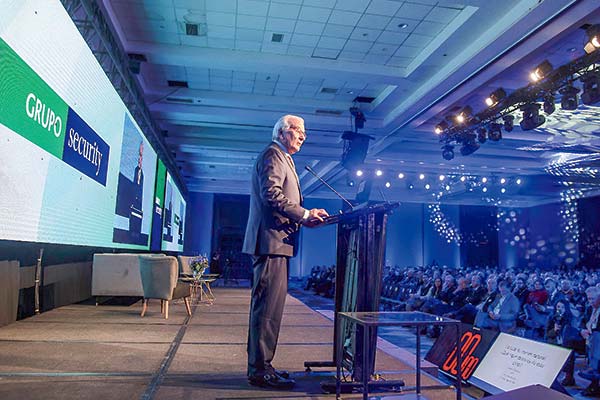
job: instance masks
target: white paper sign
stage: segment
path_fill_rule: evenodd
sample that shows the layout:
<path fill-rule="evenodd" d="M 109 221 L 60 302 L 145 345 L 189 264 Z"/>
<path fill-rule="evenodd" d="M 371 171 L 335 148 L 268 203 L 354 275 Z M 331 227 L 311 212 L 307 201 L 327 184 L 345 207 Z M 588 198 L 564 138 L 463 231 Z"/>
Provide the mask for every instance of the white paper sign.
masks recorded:
<path fill-rule="evenodd" d="M 542 385 L 549 388 L 558 374 L 569 355 L 571 350 L 558 346 L 539 342 L 507 334 L 501 332 L 473 374 L 474 377 L 499 389 L 507 391 L 536 384 Z"/>

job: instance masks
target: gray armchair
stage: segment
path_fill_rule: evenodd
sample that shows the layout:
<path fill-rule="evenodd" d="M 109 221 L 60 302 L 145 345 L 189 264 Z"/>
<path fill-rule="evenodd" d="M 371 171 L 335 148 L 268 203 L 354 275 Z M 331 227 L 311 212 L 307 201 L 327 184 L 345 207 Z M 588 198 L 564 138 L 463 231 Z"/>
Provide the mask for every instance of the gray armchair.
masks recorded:
<path fill-rule="evenodd" d="M 149 299 L 161 299 L 161 312 L 164 312 L 165 319 L 168 319 L 169 300 L 183 298 L 188 315 L 192 315 L 189 302 L 190 292 L 190 284 L 186 282 L 182 282 L 178 280 L 179 268 L 176 257 L 166 256 L 160 257 L 145 255 L 139 256 L 140 272 L 143 290 L 143 306 L 141 316 L 145 315 Z"/>

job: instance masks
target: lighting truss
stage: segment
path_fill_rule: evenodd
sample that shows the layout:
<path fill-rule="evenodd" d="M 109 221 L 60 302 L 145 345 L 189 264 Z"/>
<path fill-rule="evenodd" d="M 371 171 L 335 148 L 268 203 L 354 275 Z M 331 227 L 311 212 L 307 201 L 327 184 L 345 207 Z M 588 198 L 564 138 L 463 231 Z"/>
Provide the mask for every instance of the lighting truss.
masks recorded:
<path fill-rule="evenodd" d="M 454 124 L 447 127 L 442 131 L 436 130 L 441 143 L 448 144 L 456 143 L 460 144 L 464 142 L 464 138 L 470 136 L 480 128 L 484 127 L 508 117 L 525 105 L 544 101 L 548 96 L 557 92 L 562 88 L 566 87 L 575 80 L 583 81 L 589 76 L 600 73 L 600 51 L 595 51 L 581 57 L 550 72 L 542 79 L 517 90 L 500 100 L 495 104 L 472 116 L 466 124 Z"/>

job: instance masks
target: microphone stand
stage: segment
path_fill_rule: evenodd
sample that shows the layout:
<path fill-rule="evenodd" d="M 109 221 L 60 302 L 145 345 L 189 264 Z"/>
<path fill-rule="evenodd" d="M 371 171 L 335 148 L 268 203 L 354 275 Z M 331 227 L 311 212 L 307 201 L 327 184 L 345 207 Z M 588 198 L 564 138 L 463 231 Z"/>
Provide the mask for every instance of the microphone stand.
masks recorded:
<path fill-rule="evenodd" d="M 350 211 L 354 209 L 353 205 L 342 195 L 331 186 L 313 170 L 310 166 L 306 165 L 305 169 L 313 175 L 319 180 L 329 189 L 334 193 L 347 204 L 350 208 Z"/>

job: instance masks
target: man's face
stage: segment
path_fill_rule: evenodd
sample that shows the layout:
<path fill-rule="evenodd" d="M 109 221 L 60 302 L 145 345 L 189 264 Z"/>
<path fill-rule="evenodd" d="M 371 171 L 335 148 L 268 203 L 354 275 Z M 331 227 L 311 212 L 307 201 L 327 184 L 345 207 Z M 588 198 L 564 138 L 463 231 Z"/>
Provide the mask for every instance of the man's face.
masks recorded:
<path fill-rule="evenodd" d="M 298 118 L 290 118 L 286 121 L 288 121 L 289 127 L 286 129 L 282 129 L 279 134 L 279 140 L 286 148 L 289 154 L 293 154 L 299 151 L 306 137 L 303 120 Z"/>

